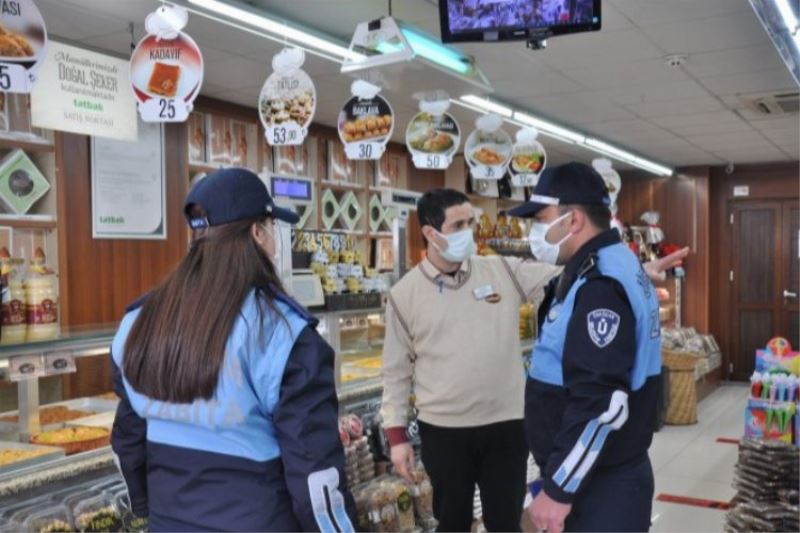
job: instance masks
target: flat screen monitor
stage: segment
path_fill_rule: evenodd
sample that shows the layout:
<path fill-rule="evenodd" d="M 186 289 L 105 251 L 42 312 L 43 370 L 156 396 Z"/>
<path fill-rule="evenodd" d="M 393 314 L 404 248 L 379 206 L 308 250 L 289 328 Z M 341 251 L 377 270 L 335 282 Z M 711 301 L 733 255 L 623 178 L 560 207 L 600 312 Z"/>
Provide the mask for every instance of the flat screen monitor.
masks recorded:
<path fill-rule="evenodd" d="M 599 31 L 601 27 L 601 0 L 439 0 L 441 32 L 442 42 L 493 41 L 532 39 L 544 39 L 551 36 L 578 32 Z"/>

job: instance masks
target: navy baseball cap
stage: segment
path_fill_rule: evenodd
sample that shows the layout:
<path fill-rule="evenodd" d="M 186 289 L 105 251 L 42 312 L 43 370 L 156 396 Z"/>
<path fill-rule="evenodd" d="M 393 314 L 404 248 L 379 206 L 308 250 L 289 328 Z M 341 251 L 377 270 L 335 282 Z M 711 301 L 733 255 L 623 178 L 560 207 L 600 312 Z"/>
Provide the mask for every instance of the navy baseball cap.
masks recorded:
<path fill-rule="evenodd" d="M 292 224 L 297 223 L 300 218 L 294 211 L 276 206 L 263 180 L 254 173 L 244 168 L 226 168 L 214 172 L 197 183 L 188 194 L 184 206 L 184 213 L 192 230 L 225 224 L 242 220 L 255 219 L 261 217 L 271 217 Z M 205 212 L 206 216 L 202 218 L 192 218 L 191 211 L 194 206 L 201 207 Z"/>
<path fill-rule="evenodd" d="M 610 206 L 610 200 L 604 180 L 594 168 L 585 164 L 574 162 L 547 169 L 542 173 L 529 202 L 510 210 L 509 215 L 517 217 L 528 218 L 534 217 L 538 212 L 549 206 L 558 205 L 601 205 Z"/>

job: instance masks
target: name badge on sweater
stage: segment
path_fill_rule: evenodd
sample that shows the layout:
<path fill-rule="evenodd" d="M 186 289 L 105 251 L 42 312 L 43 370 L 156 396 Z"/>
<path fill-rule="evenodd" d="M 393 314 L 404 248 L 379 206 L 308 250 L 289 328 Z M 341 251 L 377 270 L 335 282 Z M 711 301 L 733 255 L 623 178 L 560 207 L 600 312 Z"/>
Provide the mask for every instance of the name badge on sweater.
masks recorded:
<path fill-rule="evenodd" d="M 484 300 L 490 303 L 498 303 L 501 299 L 500 295 L 493 289 L 491 285 L 486 285 L 480 287 L 473 290 L 474 297 L 478 300 Z"/>

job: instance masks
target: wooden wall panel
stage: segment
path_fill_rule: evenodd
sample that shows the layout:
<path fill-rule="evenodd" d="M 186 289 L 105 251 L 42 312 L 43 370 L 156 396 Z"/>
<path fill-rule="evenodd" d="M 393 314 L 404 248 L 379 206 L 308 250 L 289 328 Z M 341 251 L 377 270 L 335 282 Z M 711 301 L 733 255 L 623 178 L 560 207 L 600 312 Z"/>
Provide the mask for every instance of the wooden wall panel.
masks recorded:
<path fill-rule="evenodd" d="M 661 225 L 669 242 L 691 247 L 690 255 L 685 265 L 687 275 L 684 286 L 684 295 L 682 309 L 684 325 L 696 327 L 699 331 L 708 331 L 709 325 L 708 319 L 709 293 L 707 280 L 709 271 L 709 236 L 708 197 L 709 191 L 708 168 L 688 168 L 669 178 L 654 178 L 639 172 L 622 172 L 623 183 L 618 202 L 618 219 L 633 225 L 642 225 L 640 218 L 645 211 L 654 210 L 661 214 Z"/>
<path fill-rule="evenodd" d="M 62 321 L 64 326 L 93 326 L 116 323 L 122 316 L 125 306 L 160 282 L 182 258 L 186 250 L 187 232 L 181 205 L 186 194 L 187 170 L 185 126 L 181 125 L 169 125 L 165 132 L 167 225 L 167 241 L 127 240 L 97 240 L 92 238 L 90 139 L 85 136 L 64 133 L 59 135 L 58 147 L 59 197 L 59 262 L 61 266 L 60 287 L 62 298 Z"/>
<path fill-rule="evenodd" d="M 708 282 L 710 295 L 709 318 L 709 329 L 718 341 L 722 351 L 726 376 L 729 366 L 733 335 L 738 333 L 733 331 L 730 314 L 731 304 L 729 273 L 732 268 L 732 232 L 730 222 L 731 207 L 741 200 L 797 199 L 800 195 L 800 173 L 797 162 L 785 163 L 750 165 L 737 166 L 732 174 L 727 173 L 723 167 L 715 167 L 710 170 L 709 217 L 711 230 L 710 237 L 710 261 Z M 733 189 L 737 186 L 749 186 L 749 196 L 745 198 L 734 198 Z"/>

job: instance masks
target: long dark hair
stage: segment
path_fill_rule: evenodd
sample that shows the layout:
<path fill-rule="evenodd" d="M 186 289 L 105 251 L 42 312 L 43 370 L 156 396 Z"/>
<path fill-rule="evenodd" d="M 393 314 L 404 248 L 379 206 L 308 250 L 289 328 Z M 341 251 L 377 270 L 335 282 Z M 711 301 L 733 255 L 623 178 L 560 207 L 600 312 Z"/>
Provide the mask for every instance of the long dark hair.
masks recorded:
<path fill-rule="evenodd" d="M 278 313 L 273 300 L 283 289 L 273 264 L 250 234 L 253 223 L 264 223 L 267 219 L 252 219 L 194 231 L 191 250 L 168 278 L 148 296 L 126 342 L 123 367 L 125 376 L 135 390 L 153 399 L 174 403 L 190 403 L 197 399 L 210 399 L 214 395 L 225 354 L 226 343 L 246 298 L 254 288 L 266 307 L 259 306 L 258 324 L 262 324 L 264 312 Z"/>

